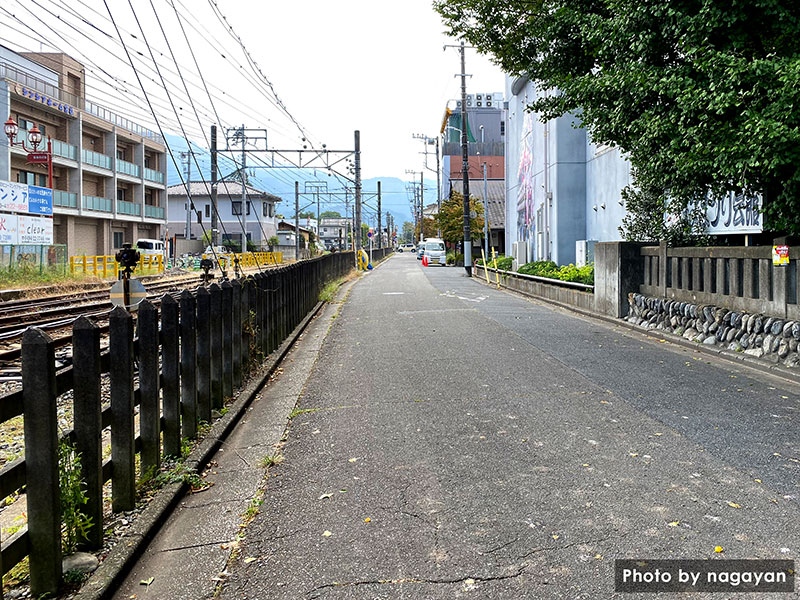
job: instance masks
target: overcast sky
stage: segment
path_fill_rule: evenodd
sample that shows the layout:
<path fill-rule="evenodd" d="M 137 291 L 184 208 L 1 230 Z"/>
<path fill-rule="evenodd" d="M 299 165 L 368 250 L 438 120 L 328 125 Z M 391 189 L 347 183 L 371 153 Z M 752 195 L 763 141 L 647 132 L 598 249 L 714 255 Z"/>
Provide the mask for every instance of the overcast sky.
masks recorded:
<path fill-rule="evenodd" d="M 126 0 L 107 0 L 126 45 L 122 47 L 102 0 L 78 0 L 64 4 L 37 0 L 1 0 L 0 13 L 0 40 L 15 50 L 62 50 L 87 65 L 87 95 L 138 121 L 156 127 L 144 95 L 124 51 L 130 51 L 143 85 L 164 130 L 179 134 L 181 124 L 189 137 L 203 145 L 216 110 L 224 126 L 245 124 L 250 128 L 267 128 L 270 147 L 297 148 L 303 144 L 298 126 L 278 107 L 264 78 L 268 79 L 280 100 L 315 144 L 326 143 L 329 149 L 351 149 L 354 129 L 361 130 L 363 177 L 392 176 L 406 178 L 405 169 L 420 170 L 422 143 L 411 138 L 414 133 L 438 135 L 446 102 L 460 95 L 458 73 L 460 69 L 458 49 L 442 47 L 458 41 L 445 37 L 443 24 L 428 0 L 397 2 L 358 0 L 312 0 L 293 2 L 215 0 L 220 12 L 215 14 L 212 0 L 174 0 L 183 21 L 178 21 L 170 0 L 152 0 L 167 36 L 162 35 L 149 0 L 132 0 L 136 19 Z M 489 60 L 467 49 L 468 92 L 503 92 L 503 75 Z M 220 17 L 225 16 L 262 72 L 258 77 Z M 213 98 L 205 94 L 194 63 L 196 57 Z M 155 69 L 144 41 L 149 43 L 162 73 Z M 165 96 L 159 78 L 163 77 L 173 94 Z M 183 25 L 195 56 L 193 58 L 179 26 Z M 179 75 L 183 75 L 190 94 L 185 92 Z M 172 60 L 170 50 L 176 55 L 178 68 Z M 142 37 L 136 18 L 145 32 Z"/>

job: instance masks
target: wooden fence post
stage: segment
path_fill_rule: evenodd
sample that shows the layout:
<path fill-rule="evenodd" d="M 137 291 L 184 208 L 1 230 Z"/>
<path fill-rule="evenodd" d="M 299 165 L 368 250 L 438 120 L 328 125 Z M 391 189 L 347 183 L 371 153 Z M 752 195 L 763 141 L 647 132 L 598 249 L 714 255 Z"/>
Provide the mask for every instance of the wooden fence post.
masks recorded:
<path fill-rule="evenodd" d="M 271 343 L 272 329 L 272 324 L 270 318 L 270 303 L 271 294 L 269 290 L 273 283 L 272 269 L 269 272 L 261 273 L 256 281 L 257 289 L 257 301 L 255 306 L 255 310 L 258 316 L 257 321 L 259 325 L 259 333 L 256 342 L 256 347 L 264 358 L 272 351 Z"/>
<path fill-rule="evenodd" d="M 86 535 L 86 548 L 97 549 L 102 547 L 103 538 L 102 455 L 102 443 L 100 335 L 100 328 L 85 316 L 80 316 L 73 324 L 72 344 L 73 350 L 73 364 L 81 366 L 73 369 L 73 399 L 75 443 L 76 452 L 81 456 L 81 477 L 84 483 L 87 501 L 81 508 L 81 512 L 92 520 Z"/>
<path fill-rule="evenodd" d="M 192 439 L 197 436 L 197 402 L 196 327 L 196 300 L 190 291 L 184 289 L 180 296 L 181 363 L 181 421 L 182 437 Z"/>
<path fill-rule="evenodd" d="M 112 511 L 117 512 L 132 510 L 135 506 L 136 485 L 134 433 L 133 352 L 133 317 L 123 308 L 119 306 L 112 310 L 109 319 L 109 330 L 111 405 L 112 423 L 111 427 L 112 473 Z"/>
<path fill-rule="evenodd" d="M 61 517 L 59 487 L 58 443 L 58 431 L 56 411 L 56 390 L 54 344 L 51 337 L 37 328 L 28 328 L 23 335 L 21 354 L 22 364 L 24 422 L 28 525 L 31 592 L 33 596 L 56 592 L 62 575 L 61 560 Z"/>
<path fill-rule="evenodd" d="M 138 347 L 139 369 L 140 409 L 141 465 L 142 474 L 156 471 L 160 468 L 161 440 L 160 379 L 158 325 L 158 309 L 145 298 L 138 307 Z"/>
<path fill-rule="evenodd" d="M 243 380 L 247 375 L 247 371 L 250 359 L 250 349 L 251 331 L 252 329 L 250 315 L 250 302 L 252 287 L 252 279 L 248 277 L 242 280 L 241 301 L 241 324 L 242 336 L 240 361 Z"/>
<path fill-rule="evenodd" d="M 241 309 L 242 287 L 240 279 L 236 279 L 231 282 L 232 291 L 232 383 L 233 387 L 237 388 L 241 385 L 242 377 L 241 357 L 242 337 L 242 313 Z"/>
<path fill-rule="evenodd" d="M 203 286 L 199 286 L 196 291 L 197 305 L 197 405 L 199 422 L 211 423 L 211 298 L 209 291 Z"/>
<path fill-rule="evenodd" d="M 179 330 L 179 313 L 178 304 L 170 294 L 165 294 L 161 301 L 161 328 L 164 430 L 163 435 L 164 454 L 168 456 L 179 457 L 181 452 L 180 427 L 180 387 Z"/>
<path fill-rule="evenodd" d="M 211 297 L 211 404 L 213 409 L 221 409 L 223 405 L 223 389 L 222 382 L 223 376 L 222 323 L 222 290 L 217 283 L 213 283 L 208 289 Z"/>
<path fill-rule="evenodd" d="M 222 324 L 222 369 L 223 373 L 222 384 L 223 396 L 226 398 L 231 398 L 233 394 L 233 371 L 232 348 L 232 327 L 233 323 L 232 316 L 232 285 L 228 280 L 222 283 L 222 309 L 220 317 Z"/>

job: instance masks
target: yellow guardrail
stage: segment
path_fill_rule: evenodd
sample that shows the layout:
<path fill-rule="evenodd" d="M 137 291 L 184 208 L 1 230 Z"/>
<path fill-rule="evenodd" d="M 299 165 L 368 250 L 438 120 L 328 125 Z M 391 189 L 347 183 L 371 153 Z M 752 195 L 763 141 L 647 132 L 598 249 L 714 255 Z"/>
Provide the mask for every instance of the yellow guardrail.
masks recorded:
<path fill-rule="evenodd" d="M 283 262 L 283 252 L 249 252 L 247 253 L 219 253 L 215 256 L 222 264 L 224 268 L 232 268 L 234 264 L 234 259 L 238 257 L 240 268 L 257 267 L 257 266 L 273 264 L 277 265 Z M 213 254 L 205 254 L 201 255 L 203 259 L 208 258 L 213 260 L 215 258 Z"/>
<path fill-rule="evenodd" d="M 114 255 L 84 255 L 80 256 L 71 256 L 69 261 L 71 274 L 79 274 L 92 275 L 97 277 L 106 278 L 113 276 L 115 278 L 119 276 L 119 264 L 117 263 Z M 149 272 L 152 273 L 164 273 L 164 263 L 162 255 L 142 255 L 138 263 L 136 269 L 137 273 Z"/>

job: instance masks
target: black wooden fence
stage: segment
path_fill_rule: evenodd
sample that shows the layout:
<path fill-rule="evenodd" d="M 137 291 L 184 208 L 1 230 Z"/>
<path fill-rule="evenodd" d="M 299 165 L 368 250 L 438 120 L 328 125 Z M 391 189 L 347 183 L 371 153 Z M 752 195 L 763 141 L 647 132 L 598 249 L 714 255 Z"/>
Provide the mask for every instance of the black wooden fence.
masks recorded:
<path fill-rule="evenodd" d="M 241 385 L 249 361 L 262 359 L 274 351 L 316 304 L 324 284 L 349 272 L 354 266 L 353 252 L 327 255 L 247 277 L 182 292 L 177 300 L 170 295 L 162 296 L 159 308 L 147 300 L 139 305 L 135 336 L 133 316 L 121 307 L 110 313 L 109 347 L 102 351 L 99 327 L 84 316 L 76 320 L 73 327 L 73 366 L 56 372 L 53 340 L 44 332 L 32 327 L 25 332 L 22 345 L 23 389 L 0 398 L 0 422 L 24 415 L 25 456 L 0 469 L 0 500 L 26 488 L 28 524 L 2 543 L 0 571 L 3 575 L 28 555 L 32 595 L 55 592 L 61 579 L 61 521 L 58 468 L 59 439 L 69 438 L 81 456 L 81 471 L 88 499 L 83 512 L 92 519 L 85 546 L 95 550 L 103 545 L 103 485 L 111 480 L 113 512 L 127 511 L 136 507 L 136 452 L 140 453 L 140 475 L 160 466 L 163 456 L 180 456 L 182 438 L 195 438 L 199 422 L 211 422 L 213 412 Z M 72 390 L 75 427 L 69 432 L 58 432 L 56 398 Z M 111 457 L 103 461 L 101 434 L 110 427 Z M 111 394 L 104 396 L 101 383 L 106 373 Z M 135 406 L 139 406 L 139 435 L 135 436 Z M 386 249 L 373 252 L 376 261 L 388 254 Z"/>

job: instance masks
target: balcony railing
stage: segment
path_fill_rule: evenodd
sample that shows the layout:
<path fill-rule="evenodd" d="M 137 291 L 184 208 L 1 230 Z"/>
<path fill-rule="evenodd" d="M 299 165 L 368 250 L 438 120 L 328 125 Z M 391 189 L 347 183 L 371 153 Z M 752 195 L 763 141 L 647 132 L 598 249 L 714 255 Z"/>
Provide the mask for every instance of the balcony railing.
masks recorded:
<path fill-rule="evenodd" d="M 83 195 L 83 209 L 104 212 L 112 212 L 112 202 L 110 199 L 97 197 L 88 195 Z"/>
<path fill-rule="evenodd" d="M 106 121 L 110 122 L 131 132 L 154 141 L 160 144 L 164 144 L 164 140 L 161 135 L 131 121 L 107 109 L 88 100 L 85 100 L 85 111 Z"/>
<path fill-rule="evenodd" d="M 55 207 L 72 208 L 77 208 L 77 195 L 78 194 L 59 190 L 53 190 L 53 204 Z"/>
<path fill-rule="evenodd" d="M 141 213 L 141 205 L 132 202 L 117 200 L 117 213 L 124 215 L 139 216 Z"/>
<path fill-rule="evenodd" d="M 133 177 L 140 177 L 140 167 L 137 165 L 117 158 L 116 165 L 117 172 L 129 175 Z"/>
<path fill-rule="evenodd" d="M 111 157 L 92 151 L 86 149 L 82 149 L 82 159 L 84 163 L 106 169 L 111 170 Z"/>
<path fill-rule="evenodd" d="M 164 220 L 165 216 L 165 211 L 163 207 L 156 206 L 150 205 L 145 205 L 145 217 L 149 218 L 160 219 Z"/>
<path fill-rule="evenodd" d="M 147 168 L 144 168 L 144 179 L 158 183 L 163 184 L 164 180 L 163 172 Z"/>
<path fill-rule="evenodd" d="M 52 151 L 55 156 L 57 156 L 77 161 L 77 147 L 58 140 L 52 140 Z"/>

